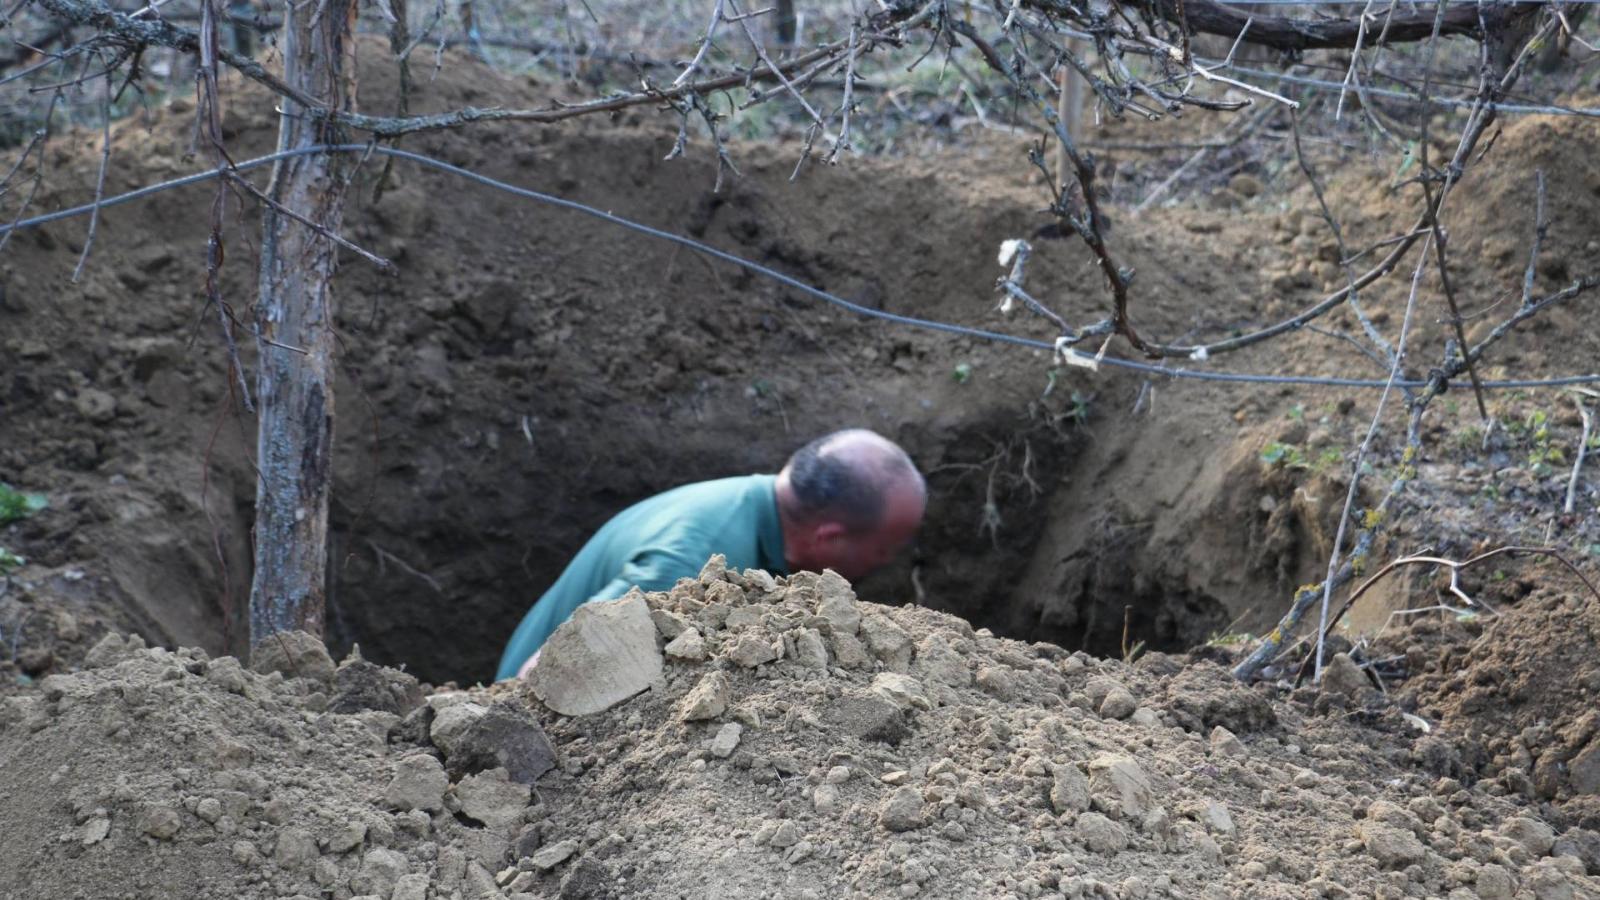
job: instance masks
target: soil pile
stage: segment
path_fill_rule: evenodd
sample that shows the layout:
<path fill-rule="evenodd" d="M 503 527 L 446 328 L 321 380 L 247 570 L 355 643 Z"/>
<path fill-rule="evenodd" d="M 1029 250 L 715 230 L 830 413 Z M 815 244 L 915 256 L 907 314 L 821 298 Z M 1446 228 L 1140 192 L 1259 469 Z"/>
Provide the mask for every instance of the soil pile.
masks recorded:
<path fill-rule="evenodd" d="M 1554 802 L 1567 819 L 1589 828 L 1600 828 L 1600 650 L 1600 601 L 1581 587 L 1569 592 L 1540 586 L 1505 615 L 1463 621 L 1426 619 L 1412 623 L 1400 639 L 1389 641 L 1405 658 L 1414 675 L 1399 693 L 1402 702 L 1415 704 L 1421 715 L 1443 723 L 1473 775 L 1497 781 L 1499 789 L 1536 801 Z"/>
<path fill-rule="evenodd" d="M 1411 730 L 1396 711 L 1364 712 L 1342 693 L 1280 701 L 1231 681 L 1220 668 L 1151 654 L 1130 665 L 1002 639 L 932 610 L 861 603 L 839 577 L 728 572 L 716 560 L 671 591 L 593 605 L 556 633 L 528 684 L 424 696 L 413 678 L 351 658 L 336 668 L 319 647 L 288 639 L 268 675 L 195 651 L 150 650 L 108 636 L 88 654 L 82 674 L 49 676 L 36 691 L 5 699 L 0 718 L 0 895 L 15 897 L 463 898 L 604 897 L 1338 897 L 1567 898 L 1600 896 L 1598 834 L 1554 827 L 1526 803 L 1430 770 L 1438 739 Z M 623 664 L 600 680 L 578 677 L 588 648 L 608 641 Z M 570 717 L 554 709 L 606 708 Z"/>

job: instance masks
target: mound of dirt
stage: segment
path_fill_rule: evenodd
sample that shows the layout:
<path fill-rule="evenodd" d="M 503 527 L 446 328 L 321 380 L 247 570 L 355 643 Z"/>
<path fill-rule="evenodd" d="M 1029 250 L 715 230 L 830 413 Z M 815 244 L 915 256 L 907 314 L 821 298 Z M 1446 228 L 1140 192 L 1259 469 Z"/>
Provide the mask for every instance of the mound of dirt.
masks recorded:
<path fill-rule="evenodd" d="M 1576 592 L 1540 587 L 1503 615 L 1481 618 L 1470 623 L 1425 621 L 1412 622 L 1400 647 L 1417 676 L 1406 682 L 1400 696 L 1427 717 L 1441 722 L 1475 775 L 1497 781 L 1500 788 L 1531 800 L 1554 802 L 1566 817 L 1589 828 L 1600 828 L 1600 651 L 1600 601 L 1580 589 Z"/>
<path fill-rule="evenodd" d="M 861 603 L 840 577 L 727 571 L 717 560 L 667 593 L 628 595 L 557 631 L 528 684 L 422 696 L 411 677 L 352 658 L 337 667 L 318 648 L 287 637 L 280 670 L 264 675 L 201 652 L 152 650 L 112 635 L 95 646 L 80 674 L 55 676 L 0 705 L 0 897 L 384 898 L 422 900 L 638 897 L 1345 897 L 1560 898 L 1600 896 L 1594 833 L 1556 830 L 1516 795 L 1500 796 L 1415 766 L 1428 749 L 1393 713 L 1350 719 L 1333 703 L 1328 716 L 1233 682 L 1212 664 L 1185 667 L 1157 654 L 1130 665 L 1002 639 L 932 610 Z M 597 700 L 594 681 L 580 676 L 587 628 L 631 645 L 609 683 L 623 686 L 639 666 L 660 673 L 578 717 L 550 708 Z"/>

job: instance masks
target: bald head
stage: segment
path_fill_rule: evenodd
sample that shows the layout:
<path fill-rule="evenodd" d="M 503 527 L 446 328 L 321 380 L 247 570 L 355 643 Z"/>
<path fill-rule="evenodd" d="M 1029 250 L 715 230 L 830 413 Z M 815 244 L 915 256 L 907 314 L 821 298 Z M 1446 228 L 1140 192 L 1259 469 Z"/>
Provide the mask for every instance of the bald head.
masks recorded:
<path fill-rule="evenodd" d="M 869 531 L 881 522 L 891 493 L 908 490 L 920 494 L 923 489 L 921 476 L 904 450 L 884 437 L 866 429 L 852 429 L 832 433 L 812 441 L 793 454 L 785 468 L 795 501 L 792 514 L 799 519 L 829 518 L 845 524 L 853 531 Z"/>
<path fill-rule="evenodd" d="M 867 429 L 852 429 L 829 434 L 804 445 L 790 459 L 779 476 L 778 499 L 785 530 L 786 554 L 792 567 L 803 569 L 833 568 L 849 578 L 860 577 L 883 564 L 912 539 L 921 521 L 925 505 L 925 485 L 910 458 L 897 444 Z"/>

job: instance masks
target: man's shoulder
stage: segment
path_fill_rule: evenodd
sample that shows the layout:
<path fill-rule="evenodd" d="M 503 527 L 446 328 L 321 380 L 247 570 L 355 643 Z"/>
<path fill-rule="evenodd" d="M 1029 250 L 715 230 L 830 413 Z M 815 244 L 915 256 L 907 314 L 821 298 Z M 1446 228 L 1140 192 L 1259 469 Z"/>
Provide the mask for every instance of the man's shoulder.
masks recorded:
<path fill-rule="evenodd" d="M 743 503 L 772 498 L 776 476 L 763 474 L 728 477 L 688 484 L 663 492 L 640 505 L 658 503 L 663 506 L 682 507 L 702 506 L 726 512 Z"/>

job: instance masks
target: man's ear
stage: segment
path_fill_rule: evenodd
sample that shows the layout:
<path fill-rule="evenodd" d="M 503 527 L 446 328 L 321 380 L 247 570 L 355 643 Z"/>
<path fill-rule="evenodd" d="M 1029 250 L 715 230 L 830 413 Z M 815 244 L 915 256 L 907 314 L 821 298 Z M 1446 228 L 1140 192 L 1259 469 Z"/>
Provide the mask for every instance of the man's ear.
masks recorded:
<path fill-rule="evenodd" d="M 819 544 L 832 543 L 848 535 L 849 530 L 843 523 L 835 522 L 824 522 L 815 526 L 813 530 L 814 541 Z"/>

